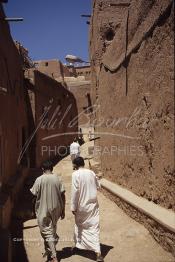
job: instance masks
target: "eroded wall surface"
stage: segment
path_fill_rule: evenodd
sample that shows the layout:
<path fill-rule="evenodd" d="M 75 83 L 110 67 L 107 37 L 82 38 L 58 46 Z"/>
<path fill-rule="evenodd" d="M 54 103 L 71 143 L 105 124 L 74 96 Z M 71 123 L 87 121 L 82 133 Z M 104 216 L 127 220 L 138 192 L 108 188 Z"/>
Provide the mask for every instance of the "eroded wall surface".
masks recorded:
<path fill-rule="evenodd" d="M 173 17 L 173 1 L 168 0 L 164 1 L 127 0 L 109 1 L 94 0 L 93 5 L 93 14 L 91 19 L 90 38 L 90 50 L 92 73 L 92 96 L 94 108 L 94 119 L 95 131 L 100 138 L 96 140 L 95 149 L 96 156 L 100 159 L 101 167 L 105 177 L 129 189 L 135 193 L 167 208 L 173 208 L 175 203 L 174 190 L 175 185 L 174 164 L 174 52 L 173 42 L 174 36 L 173 30 L 174 28 Z"/>
<path fill-rule="evenodd" d="M 11 37 L 10 31 L 8 23 L 4 20 L 5 16 L 2 5 L 0 3 L 0 81 L 0 228 L 8 228 L 11 220 L 11 215 L 12 209 L 24 180 L 27 175 L 27 168 L 31 165 L 29 148 L 23 151 L 24 146 L 29 136 L 28 110 L 26 106 L 27 93 L 24 87 L 23 78 L 23 72 L 20 57 L 17 49 Z"/>
<path fill-rule="evenodd" d="M 68 82 L 67 83 L 68 88 L 69 90 L 74 96 L 76 98 L 78 111 L 78 119 L 77 119 L 79 127 L 88 127 L 90 124 L 91 103 L 90 90 L 91 87 L 90 84 L 83 84 L 83 82 L 79 84 L 78 80 L 77 83 L 72 84 Z"/>
<path fill-rule="evenodd" d="M 0 46 L 0 109 L 0 154 L 1 158 L 0 173 L 0 179 L 1 183 L 7 183 L 10 177 L 14 175 L 17 169 L 19 156 L 23 146 L 24 140 L 27 139 L 28 133 L 27 114 L 25 106 L 25 95 L 23 83 L 23 74 L 19 56 L 15 45 L 11 37 L 9 28 L 8 23 L 2 20 L 5 16 L 1 4 L 0 5 L 0 16 L 1 20 L 0 25 L 0 33 L 1 37 Z"/>
<path fill-rule="evenodd" d="M 40 166 L 44 160 L 50 159 L 54 159 L 58 160 L 65 156 L 67 148 L 72 142 L 77 135 L 78 130 L 77 111 L 77 107 L 76 100 L 72 93 L 65 88 L 57 81 L 45 75 L 38 71 L 34 71 L 34 75 L 35 111 L 35 129 L 37 130 L 36 135 L 36 165 Z"/>

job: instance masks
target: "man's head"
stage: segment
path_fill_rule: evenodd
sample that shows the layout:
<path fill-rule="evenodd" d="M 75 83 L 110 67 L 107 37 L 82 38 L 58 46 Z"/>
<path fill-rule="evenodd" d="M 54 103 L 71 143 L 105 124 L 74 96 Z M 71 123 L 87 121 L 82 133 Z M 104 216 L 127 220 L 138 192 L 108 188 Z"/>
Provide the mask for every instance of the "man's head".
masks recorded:
<path fill-rule="evenodd" d="M 42 165 L 42 170 L 43 172 L 47 171 L 51 171 L 52 173 L 53 167 L 53 163 L 49 160 L 45 161 Z"/>
<path fill-rule="evenodd" d="M 73 161 L 73 165 L 75 169 L 79 169 L 80 167 L 84 167 L 85 165 L 84 159 L 81 157 L 76 157 Z"/>
<path fill-rule="evenodd" d="M 74 138 L 73 142 L 77 142 L 77 138 Z"/>

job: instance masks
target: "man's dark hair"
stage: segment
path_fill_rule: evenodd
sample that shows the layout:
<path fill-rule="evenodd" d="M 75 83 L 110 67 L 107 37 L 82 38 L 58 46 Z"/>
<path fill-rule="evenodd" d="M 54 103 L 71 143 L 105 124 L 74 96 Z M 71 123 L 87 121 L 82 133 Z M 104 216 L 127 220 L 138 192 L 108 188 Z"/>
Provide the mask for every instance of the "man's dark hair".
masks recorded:
<path fill-rule="evenodd" d="M 42 170 L 45 171 L 47 170 L 52 171 L 53 169 L 53 164 L 50 160 L 46 160 L 48 161 L 43 162 L 42 166 Z"/>
<path fill-rule="evenodd" d="M 81 157 L 77 157 L 73 160 L 73 164 L 77 166 L 78 167 L 84 167 L 85 165 L 84 159 Z"/>

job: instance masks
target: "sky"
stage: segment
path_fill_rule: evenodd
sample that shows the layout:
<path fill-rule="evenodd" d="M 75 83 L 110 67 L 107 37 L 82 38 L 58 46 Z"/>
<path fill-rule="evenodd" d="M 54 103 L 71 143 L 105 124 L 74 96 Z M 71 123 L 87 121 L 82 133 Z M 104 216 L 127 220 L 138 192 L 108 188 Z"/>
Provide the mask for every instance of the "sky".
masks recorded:
<path fill-rule="evenodd" d="M 9 0 L 8 3 L 4 4 L 4 9 L 7 17 L 20 17 L 24 18 L 24 22 L 10 22 L 11 36 L 12 34 L 13 39 L 19 41 L 23 46 L 29 50 L 29 56 L 34 60 L 54 59 L 58 59 L 65 63 L 64 57 L 68 54 L 72 54 L 81 57 L 84 61 L 89 61 L 88 46 L 89 25 L 85 24 L 88 19 L 81 17 L 81 14 L 91 14 L 92 0 L 17 0 Z"/>

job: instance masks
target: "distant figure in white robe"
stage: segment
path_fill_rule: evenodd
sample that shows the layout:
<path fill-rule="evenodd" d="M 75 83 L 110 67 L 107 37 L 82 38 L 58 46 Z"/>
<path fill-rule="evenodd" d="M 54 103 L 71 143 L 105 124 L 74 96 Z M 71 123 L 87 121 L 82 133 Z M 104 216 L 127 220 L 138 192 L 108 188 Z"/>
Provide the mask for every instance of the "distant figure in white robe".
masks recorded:
<path fill-rule="evenodd" d="M 75 217 L 75 230 L 74 235 L 75 247 L 79 249 L 91 250 L 95 252 L 97 257 L 98 262 L 104 261 L 101 255 L 99 233 L 100 233 L 99 220 L 99 206 L 97 198 L 97 190 L 100 186 L 97 178 L 94 172 L 88 169 L 84 168 L 84 159 L 81 157 L 76 157 L 73 162 L 74 166 L 77 170 L 72 174 L 72 185 L 71 206 L 71 210 Z"/>
<path fill-rule="evenodd" d="M 79 142 L 78 144 L 76 137 L 73 142 L 70 146 L 70 153 L 72 162 L 73 164 L 73 160 L 77 157 L 80 156 L 80 147 Z"/>
<path fill-rule="evenodd" d="M 51 161 L 46 161 L 43 165 L 42 169 L 44 174 L 37 178 L 33 186 L 30 190 L 31 190 L 32 194 L 36 196 L 35 210 L 40 231 L 41 235 L 44 240 L 45 252 L 44 256 L 47 256 L 48 261 L 57 262 L 56 249 L 56 245 L 59 238 L 57 234 L 56 235 L 57 222 L 59 218 L 64 219 L 65 215 L 65 191 L 64 187 L 59 178 L 58 175 L 52 173 L 53 165 Z"/>

